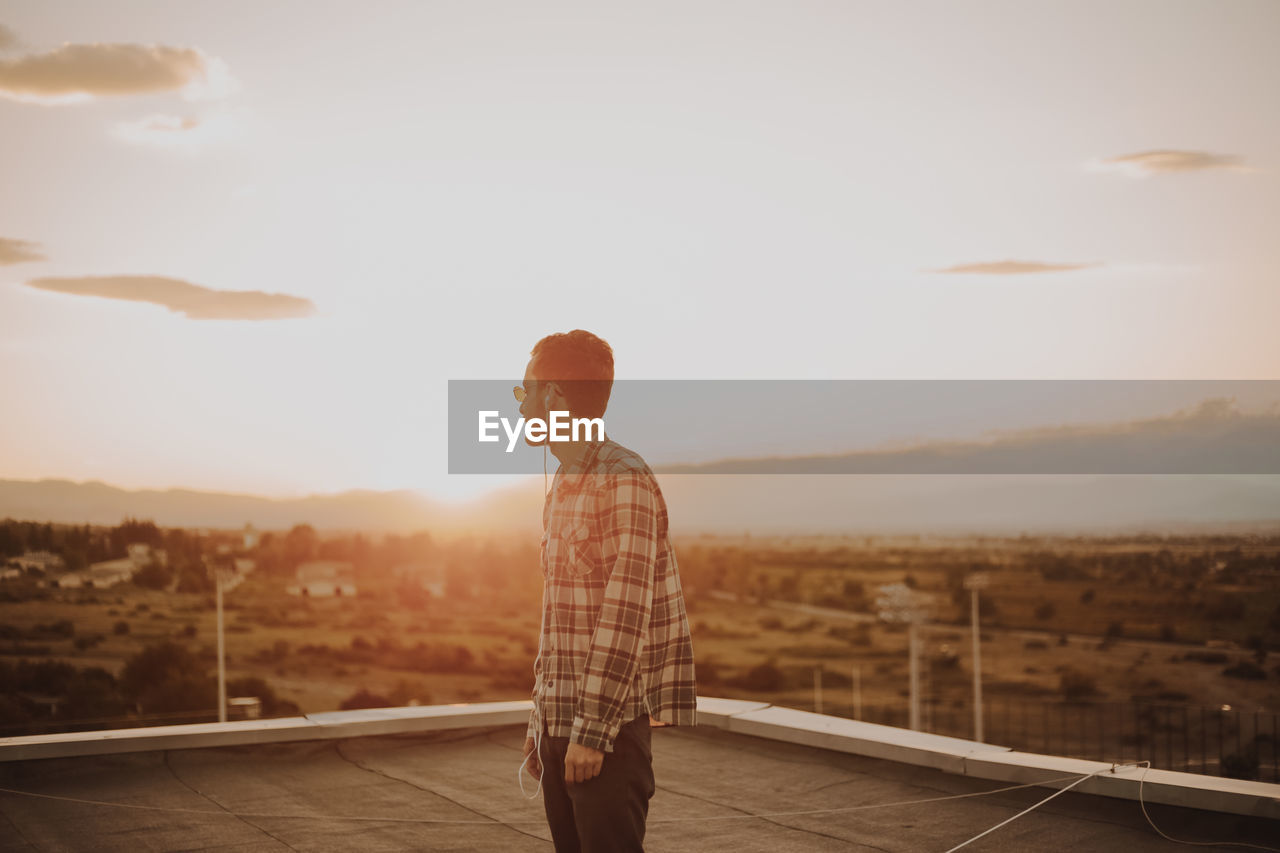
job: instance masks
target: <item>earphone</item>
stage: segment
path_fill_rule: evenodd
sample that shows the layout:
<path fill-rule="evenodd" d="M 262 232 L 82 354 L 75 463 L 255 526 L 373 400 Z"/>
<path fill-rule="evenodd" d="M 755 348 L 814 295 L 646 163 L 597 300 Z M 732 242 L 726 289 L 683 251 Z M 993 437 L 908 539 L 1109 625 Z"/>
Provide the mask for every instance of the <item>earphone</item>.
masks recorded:
<path fill-rule="evenodd" d="M 518 780 L 522 794 L 527 799 L 534 799 L 539 795 L 542 785 L 542 775 L 546 770 L 545 766 L 540 766 L 540 772 L 538 780 L 538 785 L 533 795 L 526 795 L 523 774 L 530 757 L 534 754 L 538 755 L 540 765 L 542 761 L 540 747 L 543 722 L 538 712 L 536 701 L 534 709 L 537 724 L 534 735 L 535 747 L 534 751 L 525 757 L 517 770 Z M 539 638 L 539 647 L 536 661 L 540 662 L 542 657 L 545 628 L 546 607 L 547 603 L 545 597 L 546 593 L 544 588 L 544 596 L 541 608 Z M 547 446 L 544 442 L 544 499 L 548 491 L 547 476 Z M 549 409 L 550 392 L 544 400 Z M 547 535 L 544 530 L 544 540 Z"/>

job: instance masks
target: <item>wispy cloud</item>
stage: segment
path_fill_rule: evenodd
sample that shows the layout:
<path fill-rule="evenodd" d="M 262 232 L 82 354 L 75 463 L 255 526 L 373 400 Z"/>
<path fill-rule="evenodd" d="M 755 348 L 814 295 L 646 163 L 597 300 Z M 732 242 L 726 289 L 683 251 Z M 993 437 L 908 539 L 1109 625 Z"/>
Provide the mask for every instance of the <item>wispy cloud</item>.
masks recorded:
<path fill-rule="evenodd" d="M 1092 161 L 1086 164 L 1086 168 L 1097 171 L 1114 171 L 1134 177 L 1145 177 L 1151 175 L 1217 170 L 1253 171 L 1245 166 L 1239 157 L 1202 151 L 1180 150 L 1151 150 Z"/>
<path fill-rule="evenodd" d="M 0 96 L 22 101 L 45 103 L 75 103 L 101 97 L 180 92 L 189 100 L 220 97 L 233 91 L 234 83 L 223 61 L 205 56 L 199 49 L 154 45 L 90 43 L 86 44 L 65 44 L 48 52 L 28 54 L 11 59 L 0 59 Z"/>
<path fill-rule="evenodd" d="M 16 34 L 9 28 L 0 23 L 0 51 L 4 51 L 18 47 L 20 42 Z"/>
<path fill-rule="evenodd" d="M 236 125 L 228 115 L 217 115 L 206 117 L 155 114 L 138 120 L 117 122 L 112 129 L 112 135 L 122 141 L 132 144 L 179 150 L 194 150 L 235 137 Z"/>
<path fill-rule="evenodd" d="M 177 279 L 158 276 L 85 276 L 81 277 L 44 277 L 27 281 L 28 286 L 47 291 L 76 295 L 153 303 L 196 320 L 269 320 L 307 317 L 314 313 L 315 305 L 306 298 L 291 295 L 256 291 L 228 291 L 212 289 Z"/>
<path fill-rule="evenodd" d="M 0 265 L 11 265 L 21 263 L 47 260 L 42 251 L 38 243 L 31 241 L 0 237 Z"/>
<path fill-rule="evenodd" d="M 1099 263 L 1057 263 L 1017 260 L 1002 260 L 964 264 L 933 270 L 935 273 L 956 274 L 1016 275 L 1023 274 L 1072 271 L 1103 266 Z"/>

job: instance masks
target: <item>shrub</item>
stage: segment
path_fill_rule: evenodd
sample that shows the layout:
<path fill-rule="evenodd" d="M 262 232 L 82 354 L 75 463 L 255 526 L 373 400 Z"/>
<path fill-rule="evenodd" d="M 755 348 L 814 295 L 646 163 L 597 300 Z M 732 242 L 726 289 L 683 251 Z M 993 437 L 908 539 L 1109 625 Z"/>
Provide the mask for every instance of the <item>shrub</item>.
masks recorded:
<path fill-rule="evenodd" d="M 135 585 L 143 588 L 157 590 L 167 587 L 172 580 L 172 574 L 169 569 L 157 563 L 150 563 L 137 571 L 133 576 L 132 580 Z"/>
<path fill-rule="evenodd" d="M 1242 753 L 1234 753 L 1224 756 L 1222 760 L 1222 771 L 1224 776 L 1231 778 L 1250 780 L 1256 779 L 1260 763 L 1256 749 L 1250 749 Z"/>
<path fill-rule="evenodd" d="M 1249 661 L 1240 661 L 1232 666 L 1228 667 L 1223 670 L 1223 675 L 1234 678 L 1248 680 L 1264 680 L 1266 677 L 1266 673 L 1261 667 L 1254 663 Z"/>
<path fill-rule="evenodd" d="M 740 677 L 734 680 L 734 685 L 748 690 L 776 692 L 784 688 L 784 673 L 771 661 L 756 666 Z"/>
<path fill-rule="evenodd" d="M 1053 618 L 1056 614 L 1056 606 L 1051 602 L 1043 602 L 1035 608 L 1034 615 L 1038 620 L 1045 621 Z"/>
<path fill-rule="evenodd" d="M 1091 697 L 1098 694 L 1095 679 L 1089 674 L 1073 669 L 1068 668 L 1060 676 L 1059 688 L 1065 699 L 1069 701 L 1075 701 Z"/>
<path fill-rule="evenodd" d="M 1226 663 L 1229 659 L 1227 654 L 1221 652 L 1201 651 L 1190 651 L 1185 654 L 1183 660 L 1211 664 L 1221 664 Z"/>
<path fill-rule="evenodd" d="M 125 697 L 138 703 L 146 713 L 189 711 L 205 711 L 216 707 L 216 680 L 203 674 L 205 668 L 197 658 L 184 647 L 171 642 L 165 642 L 145 648 L 127 661 L 119 680 L 121 692 Z"/>
<path fill-rule="evenodd" d="M 130 626 L 128 622 L 122 620 L 115 623 L 113 627 L 113 633 L 116 635 L 126 635 L 130 633 Z"/>
<path fill-rule="evenodd" d="M 392 703 L 388 697 L 374 693 L 363 687 L 343 701 L 340 705 L 340 710 L 355 710 L 359 709 L 391 707 Z"/>

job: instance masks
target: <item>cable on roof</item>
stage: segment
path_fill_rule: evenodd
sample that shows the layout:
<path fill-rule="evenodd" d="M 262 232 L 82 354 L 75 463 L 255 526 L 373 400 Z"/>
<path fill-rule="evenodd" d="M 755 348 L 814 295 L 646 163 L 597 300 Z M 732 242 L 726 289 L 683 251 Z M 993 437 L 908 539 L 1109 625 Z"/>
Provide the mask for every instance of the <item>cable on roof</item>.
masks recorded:
<path fill-rule="evenodd" d="M 1280 853 L 1280 849 L 1243 842 L 1215 842 L 1193 841 L 1175 838 L 1162 831 L 1153 821 L 1147 810 L 1143 795 L 1143 788 L 1147 774 L 1151 767 L 1151 761 L 1136 762 L 1144 767 L 1139 782 L 1139 802 L 1142 812 L 1148 823 L 1155 832 L 1167 840 L 1176 843 L 1194 846 L 1206 846 L 1213 847 L 1222 846 L 1237 847 L 1265 851 L 1269 853 Z"/>
<path fill-rule="evenodd" d="M 1117 766 L 1113 764 L 1111 767 L 1098 770 L 1079 778 L 1075 781 L 1029 807 L 955 846 L 949 849 L 946 853 L 952 853 L 1020 818 L 1091 778 L 1105 772 L 1114 772 Z M 1137 766 L 1136 763 L 1130 766 Z"/>
<path fill-rule="evenodd" d="M 1027 814 L 1089 779 L 1107 772 L 1114 773 L 1119 769 L 1143 768 L 1143 773 L 1139 780 L 1138 799 L 1143 816 L 1155 832 L 1171 842 L 1196 846 L 1217 847 L 1224 846 L 1260 850 L 1269 853 L 1280 853 L 1280 849 L 1243 842 L 1223 841 L 1206 842 L 1177 839 L 1165 833 L 1155 824 L 1147 810 L 1144 798 L 1144 782 L 1151 765 L 1149 760 L 1112 765 L 1084 776 L 1024 810 L 955 846 L 949 849 L 946 853 L 952 853 L 993 832 Z"/>

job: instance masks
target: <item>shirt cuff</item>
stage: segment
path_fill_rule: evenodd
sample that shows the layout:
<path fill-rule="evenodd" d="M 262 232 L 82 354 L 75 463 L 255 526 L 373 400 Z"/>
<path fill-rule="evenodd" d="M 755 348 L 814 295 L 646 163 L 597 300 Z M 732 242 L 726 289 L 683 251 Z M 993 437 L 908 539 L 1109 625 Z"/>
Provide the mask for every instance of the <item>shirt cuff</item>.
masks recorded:
<path fill-rule="evenodd" d="M 604 752 L 608 753 L 613 751 L 613 744 L 620 728 L 620 724 L 611 725 L 602 721 L 586 719 L 580 716 L 575 716 L 570 737 L 570 741 Z"/>

